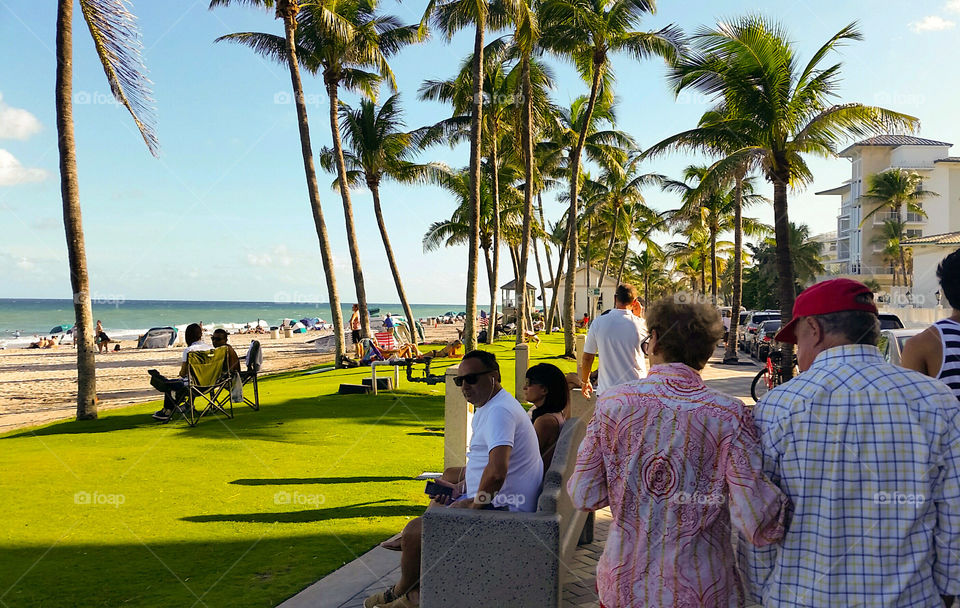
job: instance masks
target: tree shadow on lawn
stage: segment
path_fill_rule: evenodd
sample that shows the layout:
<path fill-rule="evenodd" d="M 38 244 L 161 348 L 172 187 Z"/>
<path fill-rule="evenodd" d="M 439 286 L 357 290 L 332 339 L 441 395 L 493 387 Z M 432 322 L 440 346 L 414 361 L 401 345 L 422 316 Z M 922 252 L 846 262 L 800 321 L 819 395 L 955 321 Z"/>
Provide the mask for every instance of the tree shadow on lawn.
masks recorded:
<path fill-rule="evenodd" d="M 410 477 L 402 476 L 353 476 L 349 477 L 326 477 L 304 478 L 265 478 L 239 479 L 229 482 L 230 484 L 247 486 L 278 485 L 324 484 L 362 483 L 381 482 L 404 481 L 410 481 Z"/>
<path fill-rule="evenodd" d="M 223 522 L 264 523 L 270 524 L 277 523 L 299 523 L 328 521 L 334 519 L 348 519 L 368 517 L 418 516 L 424 513 L 424 505 L 396 504 L 385 505 L 381 503 L 400 502 L 399 499 L 385 499 L 378 501 L 374 501 L 338 507 L 321 508 L 290 512 L 275 512 L 187 516 L 179 519 L 183 521 L 200 523 Z"/>
<path fill-rule="evenodd" d="M 153 407 L 160 407 L 159 401 L 148 407 L 141 404 L 109 411 L 96 420 L 79 422 L 74 420 L 55 423 L 45 427 L 16 432 L 1 439 L 69 434 L 92 434 L 137 429 L 154 428 L 159 431 L 175 428 L 179 435 L 188 438 L 253 438 L 289 442 L 282 428 L 285 423 L 300 420 L 344 419 L 355 423 L 386 426 L 403 426 L 422 429 L 425 423 L 443 419 L 444 402 L 442 395 L 438 396 L 406 391 L 393 391 L 379 395 L 324 395 L 286 399 L 276 403 L 262 398 L 260 411 L 254 411 L 245 405 L 235 405 L 233 420 L 214 414 L 203 417 L 196 427 L 189 427 L 181 418 L 163 425 L 150 418 Z M 140 410 L 136 413 L 120 413 L 133 408 Z"/>
<path fill-rule="evenodd" d="M 68 538 L 53 544 L 22 545 L 0 544 L 0 589 L 5 590 L 2 601 L 9 606 L 159 606 L 236 607 L 275 606 L 374 546 L 392 533 L 382 527 L 373 527 L 362 532 L 346 528 L 343 533 L 313 528 L 306 534 L 229 539 L 201 538 L 189 541 L 140 541 L 139 534 L 128 534 L 123 529 L 97 543 L 71 543 Z"/>

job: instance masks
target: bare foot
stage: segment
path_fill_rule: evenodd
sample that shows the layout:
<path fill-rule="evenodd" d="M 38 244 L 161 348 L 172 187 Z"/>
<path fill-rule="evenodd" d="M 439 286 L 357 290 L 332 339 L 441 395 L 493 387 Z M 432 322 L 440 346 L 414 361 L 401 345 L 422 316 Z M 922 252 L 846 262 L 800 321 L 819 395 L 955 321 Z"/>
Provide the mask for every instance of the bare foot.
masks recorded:
<path fill-rule="evenodd" d="M 379 544 L 381 547 L 393 551 L 401 551 L 401 535 L 397 533 L 397 535 Z"/>

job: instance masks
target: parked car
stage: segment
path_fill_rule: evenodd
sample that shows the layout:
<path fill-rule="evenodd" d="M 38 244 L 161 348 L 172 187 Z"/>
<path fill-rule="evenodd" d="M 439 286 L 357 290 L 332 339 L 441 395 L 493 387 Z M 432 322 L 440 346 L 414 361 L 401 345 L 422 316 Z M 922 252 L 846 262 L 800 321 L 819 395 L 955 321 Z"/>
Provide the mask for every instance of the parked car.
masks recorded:
<path fill-rule="evenodd" d="M 753 343 L 752 356 L 760 362 L 765 362 L 770 350 L 774 343 L 774 337 L 781 327 L 781 322 L 779 318 L 774 320 L 764 321 L 761 326 Z"/>
<path fill-rule="evenodd" d="M 766 321 L 775 320 L 779 320 L 781 312 L 772 310 L 758 311 L 750 315 L 746 322 L 743 335 L 743 343 L 741 348 L 744 352 L 751 353 L 761 324 Z"/>
<path fill-rule="evenodd" d="M 881 330 L 896 329 L 903 329 L 904 325 L 897 315 L 889 313 L 882 313 L 878 315 L 880 322 L 880 326 Z"/>
<path fill-rule="evenodd" d="M 901 356 L 906 340 L 924 330 L 924 328 L 913 328 L 909 329 L 885 329 L 881 330 L 881 335 L 878 346 L 885 360 L 896 365 L 901 365 Z"/>

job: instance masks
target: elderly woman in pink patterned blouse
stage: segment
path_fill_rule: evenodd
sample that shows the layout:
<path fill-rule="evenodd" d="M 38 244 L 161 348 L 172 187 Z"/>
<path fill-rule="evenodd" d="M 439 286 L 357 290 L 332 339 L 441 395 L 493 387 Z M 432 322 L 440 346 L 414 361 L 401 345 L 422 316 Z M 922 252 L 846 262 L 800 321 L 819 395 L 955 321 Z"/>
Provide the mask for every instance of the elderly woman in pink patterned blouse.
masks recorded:
<path fill-rule="evenodd" d="M 781 540 L 788 500 L 762 473 L 760 445 L 752 416 L 741 401 L 705 386 L 700 375 L 724 331 L 720 316 L 713 307 L 679 295 L 654 303 L 647 312 L 648 337 L 641 346 L 652 365 L 647 378 L 610 388 L 598 401 L 568 487 L 575 506 L 590 511 L 609 506 L 614 517 L 604 552 L 598 564 L 597 585 L 602 607 L 743 607 L 745 600 L 732 549 L 734 527 L 757 547 Z"/>

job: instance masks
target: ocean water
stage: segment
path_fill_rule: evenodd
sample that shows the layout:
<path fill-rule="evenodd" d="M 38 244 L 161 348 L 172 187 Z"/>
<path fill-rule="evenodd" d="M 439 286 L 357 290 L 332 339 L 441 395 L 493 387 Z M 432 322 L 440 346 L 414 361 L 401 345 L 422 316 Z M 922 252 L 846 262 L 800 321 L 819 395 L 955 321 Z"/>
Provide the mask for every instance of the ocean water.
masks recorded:
<path fill-rule="evenodd" d="M 101 319 L 106 334 L 117 339 L 134 339 L 151 327 L 166 326 L 182 326 L 195 322 L 202 322 L 205 328 L 242 326 L 248 323 L 255 324 L 261 320 L 272 326 L 279 325 L 283 319 L 319 318 L 330 322 L 330 307 L 328 303 L 202 301 L 114 300 L 93 302 L 93 320 Z M 74 324 L 74 313 L 72 301 L 47 299 L 0 299 L 0 341 L 12 346 L 32 341 L 34 335 L 48 334 L 54 326 Z M 465 306 L 461 304 L 411 304 L 412 314 L 419 319 L 464 311 Z M 369 303 L 370 310 L 380 308 L 377 317 L 381 318 L 387 313 L 404 315 L 399 303 Z M 344 323 L 349 320 L 352 304 L 342 304 Z M 22 335 L 15 339 L 16 331 Z"/>

